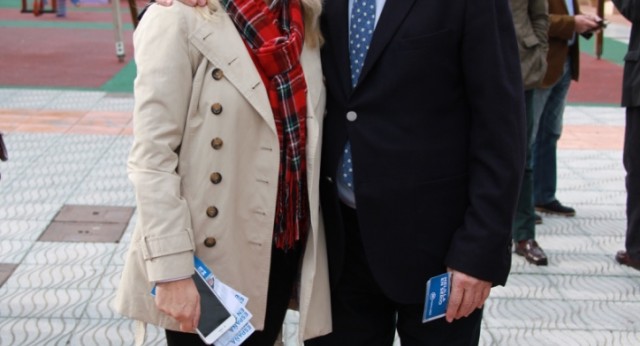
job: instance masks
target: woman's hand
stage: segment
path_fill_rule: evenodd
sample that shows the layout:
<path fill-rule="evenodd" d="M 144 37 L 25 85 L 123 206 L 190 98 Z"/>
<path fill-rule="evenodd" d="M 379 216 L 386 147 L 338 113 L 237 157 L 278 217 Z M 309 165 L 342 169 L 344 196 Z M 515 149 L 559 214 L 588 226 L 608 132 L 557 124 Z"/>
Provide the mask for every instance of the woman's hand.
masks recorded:
<path fill-rule="evenodd" d="M 156 292 L 155 303 L 159 310 L 177 320 L 180 324 L 181 331 L 186 332 L 192 332 L 197 326 L 199 322 L 200 312 L 200 297 L 192 278 L 190 278 L 180 280 L 160 283 L 156 284 Z"/>

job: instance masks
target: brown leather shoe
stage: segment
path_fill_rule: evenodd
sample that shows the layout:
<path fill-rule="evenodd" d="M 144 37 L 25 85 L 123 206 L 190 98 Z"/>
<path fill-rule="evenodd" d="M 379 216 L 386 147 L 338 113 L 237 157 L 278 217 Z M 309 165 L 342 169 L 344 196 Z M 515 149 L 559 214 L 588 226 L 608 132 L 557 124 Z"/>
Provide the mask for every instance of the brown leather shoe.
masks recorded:
<path fill-rule="evenodd" d="M 546 255 L 535 240 L 530 239 L 516 242 L 515 253 L 524 257 L 529 262 L 535 265 L 544 266 L 548 265 L 548 260 Z"/>
<path fill-rule="evenodd" d="M 630 258 L 626 251 L 622 250 L 618 251 L 615 257 L 616 261 L 621 264 L 629 266 L 635 269 L 640 270 L 640 260 L 635 260 Z"/>

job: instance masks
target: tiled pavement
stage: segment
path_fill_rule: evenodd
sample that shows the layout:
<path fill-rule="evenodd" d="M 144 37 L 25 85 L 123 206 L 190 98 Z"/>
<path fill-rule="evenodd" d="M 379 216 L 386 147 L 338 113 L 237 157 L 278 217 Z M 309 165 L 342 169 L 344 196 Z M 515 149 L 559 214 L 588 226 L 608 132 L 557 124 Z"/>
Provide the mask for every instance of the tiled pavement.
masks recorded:
<path fill-rule="evenodd" d="M 131 112 L 133 101 L 130 94 L 111 94 L 95 91 L 15 89 L 0 89 L 0 128 L 5 134 L 11 160 L 0 166 L 0 345 L 132 345 L 133 324 L 114 313 L 110 307 L 135 219 L 134 213 L 119 242 L 67 242 L 38 240 L 64 205 L 135 207 L 133 193 L 125 173 L 125 162 L 131 139 Z M 547 216 L 537 230 L 537 238 L 550 257 L 549 267 L 535 267 L 514 255 L 511 275 L 507 287 L 494 289 L 487 303 L 481 338 L 481 345 L 640 345 L 640 272 L 616 264 L 612 256 L 624 244 L 625 216 L 624 171 L 621 162 L 622 135 L 624 126 L 624 110 L 614 105 L 601 107 L 570 105 L 565 115 L 565 126 L 559 154 L 559 200 L 577 208 L 577 217 L 571 218 Z M 164 341 L 159 329 L 150 328 L 147 345 L 162 345 Z M 80 235 L 95 233 L 101 223 L 77 230 Z M 295 332 L 295 317 L 292 313 L 284 333 Z"/>

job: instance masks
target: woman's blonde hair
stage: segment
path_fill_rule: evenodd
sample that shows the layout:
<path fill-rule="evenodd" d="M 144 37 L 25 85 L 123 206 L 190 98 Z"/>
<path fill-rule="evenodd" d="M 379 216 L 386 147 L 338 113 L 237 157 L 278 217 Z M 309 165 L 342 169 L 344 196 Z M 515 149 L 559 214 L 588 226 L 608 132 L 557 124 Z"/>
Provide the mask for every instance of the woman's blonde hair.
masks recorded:
<path fill-rule="evenodd" d="M 322 44 L 323 40 L 320 30 L 319 19 L 322 9 L 322 0 L 301 0 L 302 8 L 304 17 L 305 31 L 305 42 L 312 47 L 316 47 Z M 221 7 L 219 0 L 208 0 L 208 8 L 199 8 L 202 13 L 205 17 L 211 17 L 212 14 L 218 11 Z M 270 2 L 274 0 L 267 0 Z"/>

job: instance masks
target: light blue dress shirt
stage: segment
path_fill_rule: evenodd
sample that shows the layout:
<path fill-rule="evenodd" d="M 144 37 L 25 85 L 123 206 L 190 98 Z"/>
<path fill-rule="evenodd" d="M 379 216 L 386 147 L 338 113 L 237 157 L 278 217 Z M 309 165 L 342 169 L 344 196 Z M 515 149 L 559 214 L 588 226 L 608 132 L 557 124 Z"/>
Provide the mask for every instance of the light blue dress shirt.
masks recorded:
<path fill-rule="evenodd" d="M 568 11 L 568 15 L 573 16 L 575 15 L 575 11 L 573 3 L 573 0 L 565 0 L 565 3 Z M 573 45 L 576 37 L 576 35 L 574 31 L 572 38 L 568 41 L 568 45 L 571 46 Z"/>

